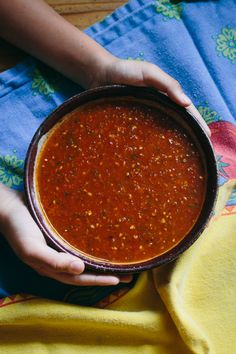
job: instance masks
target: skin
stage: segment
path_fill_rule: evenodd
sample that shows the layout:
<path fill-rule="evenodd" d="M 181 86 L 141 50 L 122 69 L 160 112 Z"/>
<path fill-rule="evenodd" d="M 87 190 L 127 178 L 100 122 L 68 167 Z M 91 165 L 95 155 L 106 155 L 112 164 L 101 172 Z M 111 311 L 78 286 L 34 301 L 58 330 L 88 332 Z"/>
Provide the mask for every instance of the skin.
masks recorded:
<path fill-rule="evenodd" d="M 114 83 L 153 87 L 167 94 L 171 99 L 191 112 L 198 120 L 209 136 L 209 129 L 189 98 L 184 94 L 178 82 L 152 63 L 122 60 L 112 55 L 97 43 L 61 17 L 49 6 L 41 0 L 14 0 L 8 1 L 0 0 L 0 36 L 20 48 L 44 62 L 85 88 L 90 88 L 107 84 Z M 0 183 L 0 199 L 5 201 L 0 206 L 0 230 L 18 257 L 42 276 L 46 276 L 67 284 L 78 285 L 114 285 L 120 282 L 131 282 L 132 276 L 99 275 L 84 272 L 84 263 L 76 257 L 62 252 L 58 252 L 48 246 L 41 232 L 32 218 L 25 205 L 21 194 L 6 187 Z"/>

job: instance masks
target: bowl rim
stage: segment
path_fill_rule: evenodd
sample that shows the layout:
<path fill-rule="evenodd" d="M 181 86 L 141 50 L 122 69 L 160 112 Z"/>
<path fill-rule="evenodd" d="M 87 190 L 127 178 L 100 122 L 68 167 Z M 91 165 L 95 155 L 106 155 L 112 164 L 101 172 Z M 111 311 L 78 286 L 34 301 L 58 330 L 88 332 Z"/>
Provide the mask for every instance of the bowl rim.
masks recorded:
<path fill-rule="evenodd" d="M 130 86 L 126 85 L 108 85 L 87 90 L 73 96 L 59 106 L 43 121 L 36 131 L 31 141 L 27 151 L 24 172 L 24 183 L 26 203 L 32 216 L 45 237 L 48 244 L 57 250 L 72 254 L 83 260 L 87 269 L 92 270 L 97 272 L 122 274 L 131 273 L 136 273 L 156 267 L 174 260 L 192 245 L 204 230 L 213 212 L 218 190 L 218 185 L 217 164 L 213 148 L 210 140 L 200 124 L 194 116 L 184 108 L 179 106 L 164 94 L 156 90 L 151 88 Z M 69 243 L 62 242 L 50 228 L 37 204 L 37 200 L 34 185 L 34 169 L 38 148 L 38 144 L 42 136 L 46 134 L 55 124 L 67 114 L 82 105 L 88 102 L 103 98 L 116 97 L 124 97 L 126 96 L 153 101 L 165 106 L 181 115 L 181 121 L 190 126 L 201 147 L 204 155 L 207 173 L 206 193 L 201 212 L 195 224 L 185 237 L 176 245 L 166 252 L 153 258 L 136 263 L 116 263 L 94 258 L 74 249 L 70 248 Z"/>

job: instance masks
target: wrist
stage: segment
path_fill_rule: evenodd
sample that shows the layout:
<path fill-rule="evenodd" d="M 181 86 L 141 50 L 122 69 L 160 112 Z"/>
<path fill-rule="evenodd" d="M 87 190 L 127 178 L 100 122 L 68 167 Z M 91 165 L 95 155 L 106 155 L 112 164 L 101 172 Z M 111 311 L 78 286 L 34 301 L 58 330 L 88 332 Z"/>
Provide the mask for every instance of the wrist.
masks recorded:
<path fill-rule="evenodd" d="M 96 58 L 93 65 L 91 65 L 88 69 L 89 72 L 87 76 L 90 79 L 87 83 L 86 88 L 91 88 L 111 83 L 110 73 L 112 69 L 112 68 L 119 59 L 111 54 L 107 52 L 108 53 L 103 53 Z"/>
<path fill-rule="evenodd" d="M 74 81 L 76 82 L 86 89 L 92 88 L 98 86 L 108 83 L 108 73 L 109 69 L 118 59 L 104 48 L 90 38 L 86 36 L 86 50 L 81 54 L 81 50 L 74 50 L 71 54 L 71 62 L 72 64 L 66 74 Z M 71 70 L 71 74 L 68 75 L 69 70 Z M 82 44 L 78 43 L 79 47 Z M 80 35 L 80 41 L 81 39 L 81 33 Z M 79 43 L 79 37 L 78 40 Z"/>

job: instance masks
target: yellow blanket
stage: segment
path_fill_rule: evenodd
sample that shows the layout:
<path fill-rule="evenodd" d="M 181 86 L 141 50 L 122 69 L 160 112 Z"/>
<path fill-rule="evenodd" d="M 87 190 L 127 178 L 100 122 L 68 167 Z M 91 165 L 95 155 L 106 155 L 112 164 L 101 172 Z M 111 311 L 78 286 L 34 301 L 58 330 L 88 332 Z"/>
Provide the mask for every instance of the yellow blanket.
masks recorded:
<path fill-rule="evenodd" d="M 236 354 L 236 306 L 235 302 L 236 286 L 236 210 L 222 209 L 234 185 L 232 181 L 220 189 L 215 218 L 196 243 L 175 262 L 151 272 L 143 273 L 139 278 L 136 286 L 125 295 L 105 308 L 90 308 L 56 302 L 29 296 L 16 296 L 4 299 L 0 306 L 0 353 L 33 354 L 49 353 L 120 354 L 143 353 L 174 354 L 201 353 L 218 354 Z"/>

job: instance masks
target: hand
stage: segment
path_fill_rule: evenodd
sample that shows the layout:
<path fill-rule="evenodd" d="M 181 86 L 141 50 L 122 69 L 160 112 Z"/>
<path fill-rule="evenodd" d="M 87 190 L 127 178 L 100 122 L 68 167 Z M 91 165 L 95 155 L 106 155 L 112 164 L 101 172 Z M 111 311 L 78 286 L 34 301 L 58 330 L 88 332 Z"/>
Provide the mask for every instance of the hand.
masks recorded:
<path fill-rule="evenodd" d="M 155 65 L 151 63 L 132 60 L 123 60 L 113 57 L 113 59 L 109 58 L 102 67 L 102 70 L 96 70 L 97 74 L 95 75 L 93 80 L 90 84 L 90 87 L 94 87 L 112 83 L 133 85 L 136 86 L 141 86 L 152 87 L 166 94 L 175 102 L 181 106 L 185 107 L 198 121 L 209 136 L 210 136 L 210 130 L 198 111 L 189 98 L 186 96 L 178 82 Z"/>
<path fill-rule="evenodd" d="M 76 285 L 94 285 L 98 286 L 111 285 L 116 285 L 121 281 L 128 282 L 132 279 L 131 276 L 120 276 L 100 275 L 84 272 L 84 263 L 78 258 L 72 255 L 62 252 L 58 252 L 47 245 L 45 240 L 40 230 L 32 218 L 23 201 L 21 194 L 0 185 L 0 194 L 4 199 L 4 210 L 0 210 L 0 229 L 13 249 L 20 259 L 40 274 L 67 284 Z"/>

